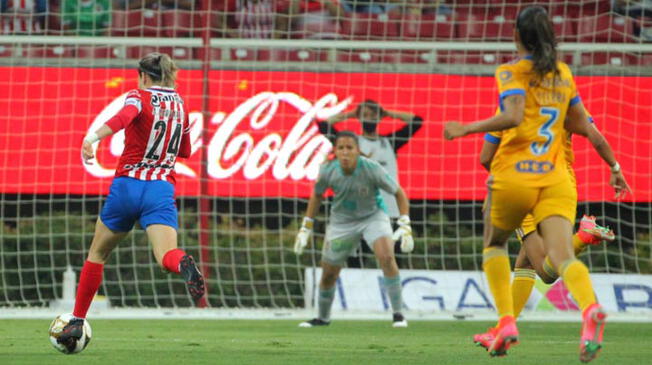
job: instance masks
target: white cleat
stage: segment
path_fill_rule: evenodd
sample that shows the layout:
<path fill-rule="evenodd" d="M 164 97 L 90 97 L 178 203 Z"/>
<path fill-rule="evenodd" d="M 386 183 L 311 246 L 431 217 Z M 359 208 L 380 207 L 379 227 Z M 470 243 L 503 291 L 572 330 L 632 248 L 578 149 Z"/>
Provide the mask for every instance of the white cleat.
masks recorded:
<path fill-rule="evenodd" d="M 407 321 L 401 313 L 394 313 L 393 316 L 393 322 L 392 327 L 397 328 L 406 328 L 408 327 L 408 323 Z"/>

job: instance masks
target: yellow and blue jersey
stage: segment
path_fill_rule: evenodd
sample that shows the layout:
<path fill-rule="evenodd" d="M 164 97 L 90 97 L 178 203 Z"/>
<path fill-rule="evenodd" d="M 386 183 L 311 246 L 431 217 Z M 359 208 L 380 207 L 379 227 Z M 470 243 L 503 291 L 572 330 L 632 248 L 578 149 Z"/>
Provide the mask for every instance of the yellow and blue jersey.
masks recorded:
<path fill-rule="evenodd" d="M 563 141 L 564 141 L 563 148 L 564 146 L 564 154 L 568 169 L 571 174 L 574 175 L 572 167 L 574 163 L 575 159 L 573 150 L 572 145 L 572 133 L 570 133 L 564 129 Z M 495 131 L 493 132 L 489 132 L 485 135 L 484 139 L 488 142 L 494 144 L 500 144 L 502 139 L 503 131 Z M 594 124 L 594 120 L 590 113 L 585 109 L 584 109 L 590 123 Z"/>
<path fill-rule="evenodd" d="M 504 98 L 513 95 L 523 95 L 525 99 L 525 107 L 523 121 L 518 127 L 502 131 L 499 138 L 500 146 L 491 164 L 491 172 L 495 185 L 507 181 L 518 181 L 525 186 L 532 187 L 550 186 L 568 178 L 568 150 L 572 154 L 568 140 L 568 134 L 564 128 L 564 122 L 568 107 L 580 102 L 572 74 L 568 66 L 562 62 L 558 62 L 559 74 L 554 79 L 552 73 L 539 80 L 532 69 L 532 61 L 527 57 L 515 62 L 501 65 L 496 71 L 496 77 L 499 93 L 499 104 L 502 111 Z M 496 134 L 488 134 L 485 138 L 492 139 L 496 144 Z"/>

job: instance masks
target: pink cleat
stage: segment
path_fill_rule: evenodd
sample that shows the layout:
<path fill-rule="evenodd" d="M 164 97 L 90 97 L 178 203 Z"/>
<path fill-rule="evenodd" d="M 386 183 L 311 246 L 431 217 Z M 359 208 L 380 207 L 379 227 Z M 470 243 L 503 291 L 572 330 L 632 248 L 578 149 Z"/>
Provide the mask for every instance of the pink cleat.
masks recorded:
<path fill-rule="evenodd" d="M 495 338 L 491 343 L 488 349 L 489 353 L 492 357 L 499 356 L 506 356 L 509 348 L 513 345 L 518 345 L 518 331 L 515 320 L 513 316 L 503 316 L 499 321 L 495 334 Z"/>
<path fill-rule="evenodd" d="M 584 310 L 582 316 L 583 320 L 582 325 L 580 344 L 580 361 L 585 362 L 589 362 L 597 356 L 602 347 L 603 335 L 604 327 L 607 315 L 601 305 L 596 302 Z"/>
<path fill-rule="evenodd" d="M 595 216 L 590 216 L 584 215 L 580 222 L 578 233 L 579 238 L 586 244 L 595 245 L 599 244 L 603 241 L 613 241 L 615 238 L 615 234 L 611 229 L 597 225 Z"/>
<path fill-rule="evenodd" d="M 497 331 L 497 327 L 490 327 L 487 332 L 479 334 L 475 334 L 473 337 L 473 340 L 475 344 L 482 347 L 486 350 L 488 350 L 495 338 Z"/>

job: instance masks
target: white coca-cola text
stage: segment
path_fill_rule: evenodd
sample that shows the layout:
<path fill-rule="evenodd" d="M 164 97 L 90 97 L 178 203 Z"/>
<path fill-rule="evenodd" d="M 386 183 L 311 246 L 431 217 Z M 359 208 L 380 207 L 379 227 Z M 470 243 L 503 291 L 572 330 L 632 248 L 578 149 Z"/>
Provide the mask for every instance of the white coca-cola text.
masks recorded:
<path fill-rule="evenodd" d="M 228 179 L 241 171 L 244 177 L 252 180 L 260 178 L 271 168 L 272 176 L 277 180 L 284 180 L 288 178 L 295 180 L 307 179 L 312 180 L 316 179 L 320 165 L 332 147 L 330 141 L 319 132 L 313 121 L 326 119 L 345 110 L 352 101 L 351 97 L 338 102 L 338 97 L 331 92 L 313 103 L 294 93 L 269 91 L 257 94 L 239 104 L 230 112 L 217 112 L 211 117 L 210 124 L 218 126 L 207 147 L 207 172 L 210 177 L 216 179 Z M 287 134 L 282 131 L 268 133 L 256 141 L 250 132 L 267 128 L 278 116 L 277 112 L 281 103 L 285 103 L 296 109 L 296 120 Z M 123 105 L 126 94 L 123 94 L 106 106 L 89 127 L 89 131 L 95 131 L 111 117 L 117 113 Z M 190 112 L 192 150 L 193 154 L 202 147 L 201 133 L 204 127 L 203 115 L 198 112 Z M 98 177 L 106 177 L 113 176 L 115 170 L 102 166 L 100 162 L 90 165 L 82 164 L 91 175 Z M 110 151 L 112 155 L 118 157 L 124 149 L 124 132 L 120 131 L 111 137 Z M 175 167 L 176 173 L 196 178 L 199 174 L 184 163 L 177 162 Z M 247 128 L 243 128 L 243 123 L 248 123 Z"/>

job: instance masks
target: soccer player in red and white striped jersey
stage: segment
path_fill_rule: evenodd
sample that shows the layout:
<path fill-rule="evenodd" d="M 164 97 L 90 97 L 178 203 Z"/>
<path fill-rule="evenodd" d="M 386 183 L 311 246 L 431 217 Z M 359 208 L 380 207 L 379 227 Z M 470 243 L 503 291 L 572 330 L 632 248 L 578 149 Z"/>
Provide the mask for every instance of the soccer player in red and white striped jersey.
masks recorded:
<path fill-rule="evenodd" d="M 138 69 L 139 89 L 130 91 L 121 111 L 96 131 L 85 137 L 82 148 L 82 156 L 86 164 L 94 157 L 92 144 L 124 128 L 125 132 L 125 149 L 119 161 L 110 191 L 96 224 L 95 234 L 80 276 L 72 320 L 63 329 L 58 342 L 72 349 L 82 334 L 83 323 L 93 298 L 101 283 L 104 264 L 111 252 L 133 227 L 136 219 L 146 231 L 158 263 L 167 271 L 182 274 L 192 299 L 199 300 L 204 294 L 204 280 L 192 257 L 177 247 L 177 236 L 178 220 L 174 196 L 175 171 L 174 166 L 177 157 L 188 158 L 191 153 L 188 116 L 182 98 L 174 91 L 177 67 L 167 54 L 152 53 L 140 60 Z"/>
<path fill-rule="evenodd" d="M 133 90 L 128 93 L 124 108 L 113 118 L 106 123 L 113 132 L 125 128 L 125 139 L 129 141 L 122 154 L 116 172 L 116 176 L 126 176 L 142 180 L 164 180 L 174 184 L 175 180 L 174 164 L 177 156 L 186 157 L 190 156 L 190 148 L 188 115 L 184 108 L 183 101 L 173 88 L 158 86 L 152 86 L 142 90 Z"/>

